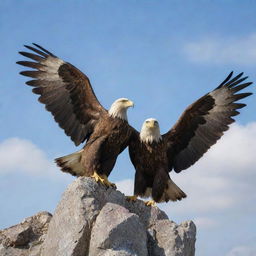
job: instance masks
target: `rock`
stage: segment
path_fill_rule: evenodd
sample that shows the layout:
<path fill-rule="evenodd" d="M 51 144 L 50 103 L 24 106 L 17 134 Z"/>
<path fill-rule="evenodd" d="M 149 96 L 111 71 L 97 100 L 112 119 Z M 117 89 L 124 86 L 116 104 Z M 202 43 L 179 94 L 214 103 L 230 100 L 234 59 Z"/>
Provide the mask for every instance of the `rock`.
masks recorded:
<path fill-rule="evenodd" d="M 42 256 L 47 256 L 51 255 L 60 256 L 68 255 L 70 256 L 81 255 L 81 252 L 87 251 L 89 247 L 90 235 L 90 231 L 94 221 L 99 213 L 101 208 L 101 206 L 98 200 L 97 192 L 98 184 L 89 179 L 87 183 L 83 182 L 80 178 L 71 184 L 63 195 L 61 200 L 56 209 L 48 230 L 47 237 L 42 249 Z M 95 198 L 92 196 L 95 190 Z"/>
<path fill-rule="evenodd" d="M 49 223 L 52 216 L 49 212 L 40 212 L 35 215 L 31 217 L 25 219 L 22 223 L 0 231 L 0 255 L 7 256 L 16 255 L 14 256 L 38 255 L 41 245 L 44 240 L 46 232 L 47 232 Z"/>
<path fill-rule="evenodd" d="M 187 256 L 191 256 L 195 255 L 195 240 L 196 228 L 195 224 L 191 221 L 184 222 L 179 225 L 171 221 L 167 220 L 157 220 L 155 224 L 150 227 L 149 231 L 151 237 L 150 240 L 151 243 L 149 255 L 168 256 L 181 256 L 185 255 Z"/>
<path fill-rule="evenodd" d="M 122 206 L 138 216 L 141 222 L 145 225 L 147 225 L 153 222 L 157 219 L 168 219 L 167 215 L 157 208 L 146 207 L 144 203 L 140 200 L 133 202 L 128 202 L 122 193 L 113 189 L 105 187 L 96 183 L 92 178 L 80 177 L 73 182 L 68 188 L 64 194 L 55 212 L 52 220 L 49 226 L 49 230 L 42 251 L 42 256 L 54 255 L 59 256 L 67 255 L 74 256 L 84 255 L 84 252 L 88 253 L 89 247 L 91 229 L 96 218 L 105 204 L 108 202 Z"/>
<path fill-rule="evenodd" d="M 179 225 L 169 220 L 166 214 L 158 208 L 145 206 L 144 202 L 140 200 L 133 202 L 128 202 L 122 193 L 111 188 L 107 188 L 102 185 L 96 183 L 93 179 L 85 177 L 81 177 L 76 179 L 73 183 L 69 185 L 55 211 L 52 218 L 50 214 L 45 212 L 26 219 L 24 222 L 13 227 L 0 231 L 0 255 L 9 256 L 13 255 L 22 256 L 97 256 L 180 256 L 193 256 L 195 253 L 195 242 L 196 228 L 192 221 L 185 222 Z"/>
<path fill-rule="evenodd" d="M 99 214 L 92 229 L 91 236 L 89 254 L 91 256 L 105 255 L 105 251 L 109 249 L 113 250 L 114 254 L 107 254 L 114 255 L 118 252 L 120 253 L 123 250 L 129 252 L 129 255 L 137 255 L 146 256 L 148 255 L 147 248 L 147 235 L 145 227 L 140 221 L 138 216 L 136 214 L 130 213 L 127 209 L 122 206 L 115 204 L 111 203 L 107 203 L 102 209 Z"/>

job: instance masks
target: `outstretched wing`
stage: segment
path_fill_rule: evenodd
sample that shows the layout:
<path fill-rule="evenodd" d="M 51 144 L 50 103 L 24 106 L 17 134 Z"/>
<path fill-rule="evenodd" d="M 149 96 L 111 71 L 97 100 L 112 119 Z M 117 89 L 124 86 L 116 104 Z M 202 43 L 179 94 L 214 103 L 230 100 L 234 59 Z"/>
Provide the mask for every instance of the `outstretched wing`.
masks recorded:
<path fill-rule="evenodd" d="M 25 84 L 35 87 L 32 91 L 36 94 L 40 94 L 39 102 L 44 103 L 47 110 L 51 112 L 59 126 L 64 129 L 66 135 L 70 136 L 75 145 L 78 145 L 87 139 L 93 130 L 94 126 L 101 117 L 107 113 L 105 109 L 101 105 L 97 99 L 92 88 L 88 77 L 72 65 L 60 59 L 47 50 L 36 44 L 32 44 L 35 46 L 24 46 L 33 52 L 18 52 L 22 55 L 35 61 L 20 61 L 16 63 L 36 70 L 21 71 L 20 74 L 30 77 L 34 78 Z"/>
<path fill-rule="evenodd" d="M 223 132 L 229 129 L 229 125 L 235 121 L 232 117 L 240 113 L 236 110 L 247 106 L 245 104 L 235 102 L 252 94 L 253 93 L 236 93 L 252 84 L 252 82 L 242 83 L 247 77 L 242 78 L 243 72 L 232 79 L 233 71 L 229 75 L 216 89 L 202 97 L 192 104 L 188 106 L 172 129 L 163 135 L 163 139 L 167 141 L 168 154 L 170 169 L 174 168 L 175 172 L 179 172 L 193 165 L 211 146 L 217 142 L 223 134 Z"/>

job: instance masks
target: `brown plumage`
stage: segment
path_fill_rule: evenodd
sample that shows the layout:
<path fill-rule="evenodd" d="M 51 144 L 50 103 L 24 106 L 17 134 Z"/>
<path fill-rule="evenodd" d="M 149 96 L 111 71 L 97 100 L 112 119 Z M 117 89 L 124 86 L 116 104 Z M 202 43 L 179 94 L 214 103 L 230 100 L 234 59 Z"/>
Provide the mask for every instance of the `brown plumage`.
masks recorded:
<path fill-rule="evenodd" d="M 240 114 L 237 110 L 247 105 L 236 102 L 252 94 L 250 93 L 236 93 L 252 84 L 252 82 L 242 83 L 247 77 L 242 78 L 243 72 L 232 79 L 232 71 L 227 78 L 213 91 L 205 95 L 189 106 L 183 113 L 175 125 L 165 134 L 161 136 L 158 123 L 155 119 L 147 119 L 144 123 L 140 134 L 135 130 L 129 147 L 129 152 L 131 160 L 136 170 L 134 195 L 139 196 L 151 196 L 156 202 L 181 200 L 187 195 L 173 183 L 170 178 L 169 173 L 172 169 L 178 173 L 188 168 L 201 158 L 206 151 L 222 136 L 224 131 L 228 130 L 230 124 L 234 122 L 233 116 Z"/>
<path fill-rule="evenodd" d="M 35 47 L 29 46 L 24 46 L 33 52 L 20 52 L 20 54 L 35 61 L 20 61 L 16 63 L 33 69 L 19 73 L 34 79 L 25 83 L 34 87 L 33 92 L 40 95 L 39 101 L 44 104 L 47 110 L 51 112 L 55 120 L 76 145 L 78 145 L 87 140 L 85 147 L 81 150 L 70 155 L 56 159 L 57 164 L 61 167 L 62 171 L 70 173 L 77 176 L 84 175 L 89 176 L 96 172 L 100 175 L 108 176 L 113 168 L 117 157 L 126 147 L 131 134 L 131 130 L 126 117 L 126 110 L 134 104 L 127 99 L 123 98 L 116 100 L 109 111 L 102 106 L 97 99 L 87 76 L 71 64 L 65 62 L 35 43 Z"/>

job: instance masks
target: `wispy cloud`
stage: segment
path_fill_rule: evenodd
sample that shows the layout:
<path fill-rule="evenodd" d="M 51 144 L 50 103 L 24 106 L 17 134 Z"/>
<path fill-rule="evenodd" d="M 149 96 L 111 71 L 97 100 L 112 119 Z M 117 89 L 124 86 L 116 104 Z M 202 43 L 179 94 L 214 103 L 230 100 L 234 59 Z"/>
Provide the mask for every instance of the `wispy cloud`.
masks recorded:
<path fill-rule="evenodd" d="M 53 160 L 49 160 L 46 155 L 44 151 L 39 148 L 34 144 L 31 141 L 19 138 L 10 138 L 0 143 L 0 174 L 5 173 L 22 172 L 34 176 L 41 176 L 53 178 L 65 178 L 63 174 L 59 171 L 57 166 L 54 164 Z"/>
<path fill-rule="evenodd" d="M 238 246 L 234 248 L 231 251 L 226 254 L 226 256 L 255 256 L 256 254 L 256 248 L 254 248 L 246 246 Z"/>
<path fill-rule="evenodd" d="M 245 65 L 256 64 L 256 33 L 240 38 L 229 38 L 225 36 L 223 37 L 206 37 L 201 39 L 197 41 L 191 42 L 185 44 L 183 49 L 185 54 L 190 61 L 201 63 L 222 64 L 240 64 Z"/>
<path fill-rule="evenodd" d="M 134 181 L 131 179 L 125 179 L 127 180 L 123 180 L 116 182 L 117 189 L 119 190 L 126 195 L 133 195 Z"/>
<path fill-rule="evenodd" d="M 218 225 L 217 221 L 212 219 L 208 217 L 198 217 L 200 218 L 196 218 L 192 221 L 194 221 L 198 229 L 205 228 L 209 228 L 216 227 Z"/>

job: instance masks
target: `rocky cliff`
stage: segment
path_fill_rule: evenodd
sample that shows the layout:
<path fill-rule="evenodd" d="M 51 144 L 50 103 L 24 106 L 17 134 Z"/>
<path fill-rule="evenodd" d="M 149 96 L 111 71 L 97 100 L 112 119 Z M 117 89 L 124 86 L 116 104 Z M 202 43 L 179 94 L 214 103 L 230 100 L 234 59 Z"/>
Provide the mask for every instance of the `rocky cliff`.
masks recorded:
<path fill-rule="evenodd" d="M 41 212 L 31 217 L 25 219 L 22 223 L 0 231 L 0 256 L 7 256 L 106 256 L 191 256 L 195 255 L 196 227 L 192 221 L 188 221 L 184 222 L 179 225 L 169 220 L 165 213 L 156 207 L 147 207 L 140 199 L 135 202 L 128 202 L 122 193 L 111 188 L 107 189 L 90 178 L 81 177 L 75 180 L 67 189 L 64 193 L 53 215 L 46 212 Z"/>

